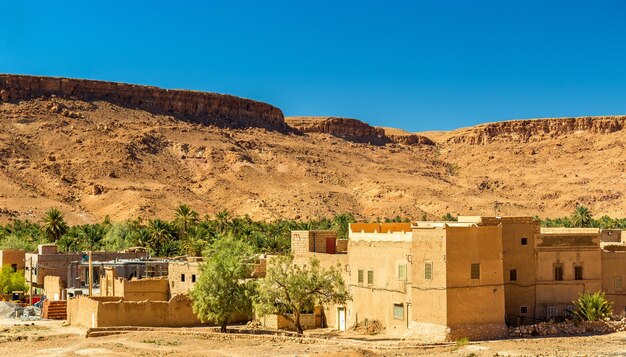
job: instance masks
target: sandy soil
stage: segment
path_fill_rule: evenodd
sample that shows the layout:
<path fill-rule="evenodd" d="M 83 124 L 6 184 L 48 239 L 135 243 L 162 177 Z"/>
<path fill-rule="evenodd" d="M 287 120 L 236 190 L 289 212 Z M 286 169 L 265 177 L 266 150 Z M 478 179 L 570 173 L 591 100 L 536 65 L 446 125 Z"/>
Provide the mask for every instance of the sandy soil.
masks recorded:
<path fill-rule="evenodd" d="M 330 339 L 312 338 L 298 338 L 270 336 L 255 336 L 211 333 L 205 328 L 171 329 L 86 338 L 85 330 L 66 326 L 57 321 L 37 321 L 31 326 L 5 319 L 0 321 L 0 356 L 315 356 L 343 356 L 348 357 L 371 356 L 420 356 L 425 355 L 476 356 L 535 356 L 626 355 L 626 332 L 603 335 L 574 337 L 519 339 L 473 342 L 460 347 L 455 344 L 441 345 L 420 345 L 411 341 L 389 339 L 382 336 L 362 339 L 353 335 L 341 335 Z"/>

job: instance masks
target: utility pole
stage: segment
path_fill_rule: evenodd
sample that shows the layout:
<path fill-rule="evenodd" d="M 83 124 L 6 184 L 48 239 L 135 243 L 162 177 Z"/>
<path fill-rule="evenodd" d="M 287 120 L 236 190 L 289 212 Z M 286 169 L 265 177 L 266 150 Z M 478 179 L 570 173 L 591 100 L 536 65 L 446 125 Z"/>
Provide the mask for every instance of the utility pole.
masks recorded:
<path fill-rule="evenodd" d="M 92 253 L 91 249 L 88 253 L 89 265 L 89 274 L 88 272 L 89 280 L 89 297 L 92 297 L 92 293 L 93 277 L 92 258 Z"/>
<path fill-rule="evenodd" d="M 29 287 L 29 305 L 31 305 L 33 304 L 32 299 L 33 301 L 33 272 L 32 261 L 32 257 L 33 256 L 29 257 L 29 275 L 30 273 L 29 282 L 30 282 Z"/>

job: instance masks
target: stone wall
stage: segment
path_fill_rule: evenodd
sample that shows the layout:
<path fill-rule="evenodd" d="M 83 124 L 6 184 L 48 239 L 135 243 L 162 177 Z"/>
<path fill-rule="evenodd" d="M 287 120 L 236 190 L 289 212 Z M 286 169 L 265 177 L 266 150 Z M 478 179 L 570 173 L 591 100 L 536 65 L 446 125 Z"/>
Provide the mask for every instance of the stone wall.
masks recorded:
<path fill-rule="evenodd" d="M 223 94 L 183 90 L 168 90 L 155 87 L 100 81 L 63 78 L 16 75 L 6 75 L 0 75 L 0 101 L 12 102 L 40 97 L 56 96 L 89 101 L 106 101 L 117 105 L 160 113 L 173 115 L 185 120 L 205 124 L 212 124 L 239 127 L 256 126 L 285 128 L 283 115 L 280 109 L 265 103 Z"/>
<path fill-rule="evenodd" d="M 170 262 L 168 266 L 168 273 L 169 287 L 171 295 L 182 294 L 180 295 L 188 294 L 199 277 L 200 271 L 200 263 L 196 262 Z"/>
<path fill-rule="evenodd" d="M 273 329 L 290 330 L 296 330 L 295 324 L 285 317 L 286 316 L 273 314 L 271 315 L 267 315 L 259 319 L 262 325 L 262 326 Z M 300 314 L 300 321 L 302 326 L 304 330 L 317 328 L 321 327 L 321 316 L 314 314 Z"/>

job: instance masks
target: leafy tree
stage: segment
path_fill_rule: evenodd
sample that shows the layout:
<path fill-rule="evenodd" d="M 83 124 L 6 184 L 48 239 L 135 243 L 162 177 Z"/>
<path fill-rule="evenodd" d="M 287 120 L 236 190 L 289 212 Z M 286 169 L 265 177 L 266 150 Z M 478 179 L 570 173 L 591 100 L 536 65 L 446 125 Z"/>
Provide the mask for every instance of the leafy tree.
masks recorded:
<path fill-rule="evenodd" d="M 174 226 L 179 229 L 182 236 L 186 236 L 190 228 L 198 223 L 199 219 L 198 217 L 198 213 L 185 204 L 181 204 L 175 211 Z"/>
<path fill-rule="evenodd" d="M 13 291 L 24 291 L 27 289 L 25 279 L 24 271 L 20 270 L 14 272 L 11 266 L 7 265 L 3 265 L 0 271 L 0 293 L 10 293 Z"/>
<path fill-rule="evenodd" d="M 450 214 L 451 213 L 446 213 L 442 218 L 443 221 L 458 221 L 458 217 L 455 217 Z"/>
<path fill-rule="evenodd" d="M 236 315 L 246 314 L 250 317 L 252 308 L 251 295 L 253 288 L 253 281 L 250 279 L 254 254 L 252 247 L 241 241 L 229 235 L 216 240 L 210 247 L 207 253 L 205 261 L 201 266 L 198 280 L 191 290 L 191 297 L 193 301 L 193 309 L 203 323 L 209 321 L 220 325 L 222 332 L 226 332 L 226 327 L 229 319 Z"/>
<path fill-rule="evenodd" d="M 590 227 L 592 220 L 592 215 L 590 211 L 587 207 L 581 205 L 577 205 L 575 209 L 571 219 L 573 226 L 578 227 Z"/>
<path fill-rule="evenodd" d="M 226 210 L 216 213 L 216 224 L 218 232 L 222 234 L 227 232 L 231 225 L 231 221 L 232 215 Z"/>
<path fill-rule="evenodd" d="M 149 249 L 155 254 L 159 256 L 168 256 L 176 254 L 173 244 L 170 242 L 174 241 L 175 237 L 172 231 L 172 228 L 169 223 L 160 219 L 149 220 L 147 231 L 149 238 Z"/>
<path fill-rule="evenodd" d="M 329 304 L 342 304 L 351 298 L 345 287 L 340 271 L 340 266 L 325 269 L 320 266 L 319 260 L 311 258 L 307 265 L 294 265 L 292 256 L 281 256 L 271 260 L 264 279 L 260 280 L 255 303 L 255 309 L 261 316 L 269 314 L 279 314 L 293 322 L 299 334 L 304 333 L 300 320 L 301 313 L 305 311 L 311 311 L 314 307 Z"/>
<path fill-rule="evenodd" d="M 56 242 L 68 231 L 68 226 L 64 220 L 64 216 L 57 208 L 52 208 L 45 212 L 43 223 L 41 228 L 42 232 L 47 239 L 52 242 Z"/>
<path fill-rule="evenodd" d="M 604 292 L 598 292 L 594 293 L 586 292 L 579 295 L 578 300 L 574 301 L 575 309 L 573 313 L 581 320 L 592 321 L 597 321 L 611 316 L 612 312 L 612 303 L 606 300 Z"/>

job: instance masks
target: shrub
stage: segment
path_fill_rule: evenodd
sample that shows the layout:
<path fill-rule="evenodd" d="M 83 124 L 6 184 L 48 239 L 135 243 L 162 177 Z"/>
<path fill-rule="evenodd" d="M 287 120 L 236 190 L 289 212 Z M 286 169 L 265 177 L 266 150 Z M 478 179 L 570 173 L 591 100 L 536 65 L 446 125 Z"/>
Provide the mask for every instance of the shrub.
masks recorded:
<path fill-rule="evenodd" d="M 595 292 L 597 293 L 584 292 L 586 293 L 580 294 L 578 300 L 574 301 L 575 309 L 573 313 L 581 320 L 592 321 L 597 321 L 611 316 L 612 312 L 612 303 L 606 300 L 604 292 Z"/>

